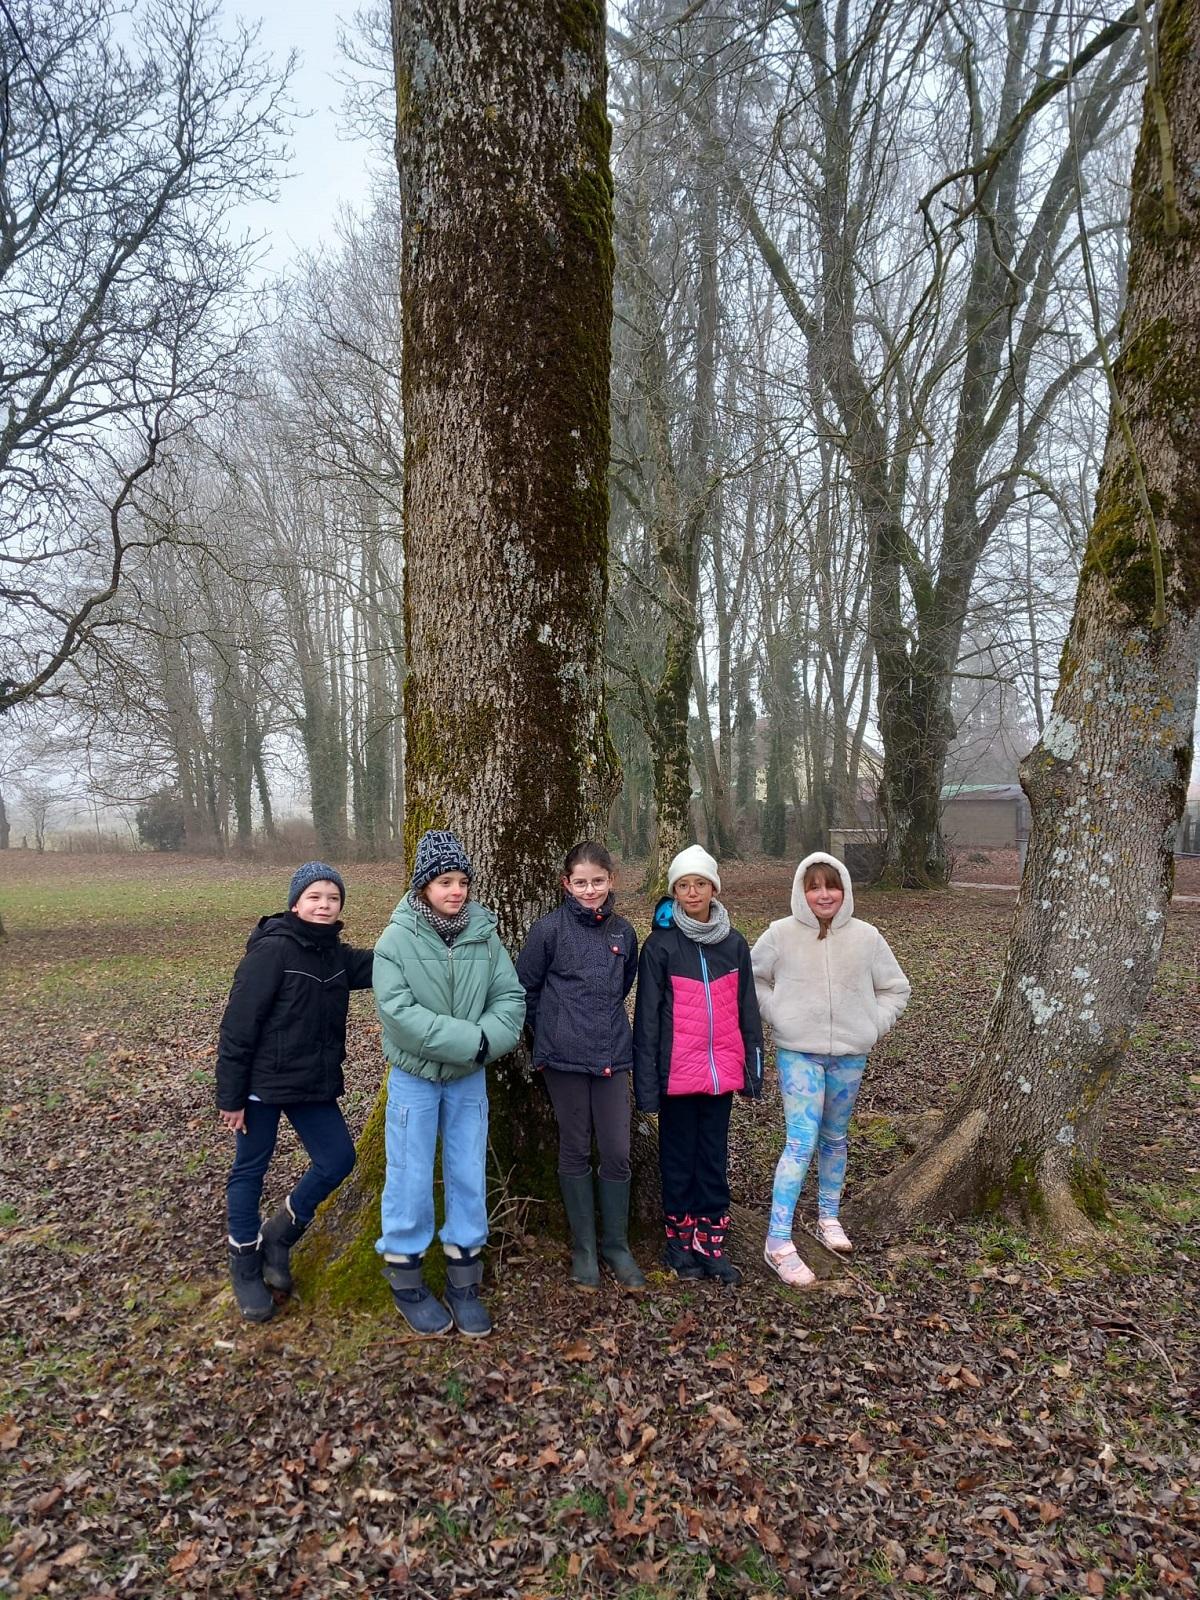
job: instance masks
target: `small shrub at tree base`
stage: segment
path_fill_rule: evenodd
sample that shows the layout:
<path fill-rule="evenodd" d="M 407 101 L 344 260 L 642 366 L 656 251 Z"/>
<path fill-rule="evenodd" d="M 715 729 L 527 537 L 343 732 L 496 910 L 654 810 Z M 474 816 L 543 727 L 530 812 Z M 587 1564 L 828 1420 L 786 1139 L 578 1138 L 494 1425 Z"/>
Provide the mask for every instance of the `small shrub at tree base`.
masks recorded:
<path fill-rule="evenodd" d="M 137 834 L 142 843 L 159 852 L 176 852 L 182 849 L 185 837 L 184 811 L 180 797 L 170 789 L 164 788 L 155 793 L 136 815 Z"/>

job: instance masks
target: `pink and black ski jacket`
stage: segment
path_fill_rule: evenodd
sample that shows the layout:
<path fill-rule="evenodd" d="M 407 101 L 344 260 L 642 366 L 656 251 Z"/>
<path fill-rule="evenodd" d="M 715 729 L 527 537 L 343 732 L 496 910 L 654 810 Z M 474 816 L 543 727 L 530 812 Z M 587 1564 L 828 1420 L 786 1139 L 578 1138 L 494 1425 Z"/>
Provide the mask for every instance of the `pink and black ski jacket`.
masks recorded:
<path fill-rule="evenodd" d="M 724 1094 L 735 1091 L 754 1099 L 761 1097 L 763 1077 L 763 1039 L 748 944 L 735 929 L 717 944 L 703 945 L 688 938 L 673 920 L 669 896 L 656 907 L 653 930 L 643 946 L 639 963 L 633 1034 L 635 1100 L 639 1110 L 657 1112 L 661 1095 Z"/>

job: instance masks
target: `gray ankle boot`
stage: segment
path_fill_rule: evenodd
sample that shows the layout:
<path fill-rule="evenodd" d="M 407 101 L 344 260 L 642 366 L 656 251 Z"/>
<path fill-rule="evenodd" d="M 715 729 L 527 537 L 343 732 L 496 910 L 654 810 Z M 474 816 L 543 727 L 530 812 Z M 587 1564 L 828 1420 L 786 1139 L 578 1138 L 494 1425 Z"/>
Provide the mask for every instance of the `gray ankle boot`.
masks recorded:
<path fill-rule="evenodd" d="M 457 1330 L 465 1336 L 475 1338 L 488 1336 L 492 1330 L 492 1323 L 486 1308 L 479 1297 L 479 1287 L 482 1280 L 482 1248 L 467 1250 L 447 1243 L 444 1247 L 446 1259 L 446 1304 Z"/>
<path fill-rule="evenodd" d="M 290 1294 L 293 1287 L 290 1265 L 290 1251 L 307 1230 L 309 1223 L 298 1221 L 292 1208 L 289 1196 L 262 1227 L 260 1236 L 263 1256 L 263 1278 L 268 1287 Z"/>
<path fill-rule="evenodd" d="M 447 1309 L 424 1282 L 422 1274 L 422 1257 L 418 1255 L 384 1261 L 383 1273 L 391 1289 L 396 1307 L 413 1333 L 423 1337 L 439 1336 L 449 1332 L 453 1324 Z"/>
<path fill-rule="evenodd" d="M 263 1278 L 261 1243 L 257 1240 L 247 1244 L 237 1244 L 229 1240 L 228 1259 L 232 1285 L 236 1301 L 243 1318 L 253 1322 L 264 1322 L 274 1316 L 276 1304 Z"/>
<path fill-rule="evenodd" d="M 639 1289 L 646 1287 L 646 1279 L 628 1247 L 628 1218 L 631 1180 L 616 1181 L 599 1178 L 598 1183 L 599 1205 L 601 1222 L 600 1254 L 623 1288 Z"/>
<path fill-rule="evenodd" d="M 592 1289 L 599 1287 L 600 1277 L 597 1256 L 595 1208 L 591 1171 L 584 1174 L 559 1174 L 559 1182 L 572 1240 L 571 1280 L 580 1287 Z"/>

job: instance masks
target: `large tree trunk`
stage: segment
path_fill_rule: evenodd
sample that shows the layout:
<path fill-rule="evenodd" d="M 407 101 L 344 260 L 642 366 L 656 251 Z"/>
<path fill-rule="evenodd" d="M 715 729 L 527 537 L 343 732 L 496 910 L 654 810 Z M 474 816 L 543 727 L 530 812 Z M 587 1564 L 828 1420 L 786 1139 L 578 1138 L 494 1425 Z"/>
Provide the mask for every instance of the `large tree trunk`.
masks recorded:
<path fill-rule="evenodd" d="M 397 0 L 393 13 L 404 248 L 402 277 L 407 679 L 405 840 L 408 860 L 423 829 L 448 826 L 460 834 L 474 859 L 478 895 L 499 915 L 502 937 L 515 951 L 532 920 L 556 903 L 563 853 L 597 827 L 613 795 L 615 774 L 603 708 L 602 647 L 606 594 L 609 334 L 612 260 L 603 4 L 561 0 L 500 0 L 487 7 L 450 8 L 434 0 Z M 373 1257 L 383 1163 L 382 1104 L 376 1104 L 361 1142 L 359 1171 L 317 1227 L 308 1263 L 326 1261 L 325 1279 L 351 1298 L 381 1282 Z M 555 1190 L 556 1142 L 543 1094 L 511 1060 L 488 1071 L 496 1172 L 518 1192 L 546 1198 Z"/>
<path fill-rule="evenodd" d="M 1200 369 L 1200 197 L 1194 184 L 1180 184 L 1178 235 L 1168 228 L 1155 112 L 1148 96 L 1133 177 L 1129 283 L 1105 462 L 1057 694 L 1041 740 L 1021 768 L 1034 819 L 1028 858 L 1002 982 L 965 1092 L 943 1121 L 933 1142 L 866 1197 L 870 1210 L 904 1221 L 1011 1206 L 1066 1236 L 1087 1233 L 1086 1214 L 1104 1205 L 1098 1150 L 1114 1082 L 1156 974 L 1173 876 L 1173 848 L 1190 772 L 1200 642 Z M 1188 0 L 1168 0 L 1161 15 L 1162 86 L 1178 174 L 1194 173 L 1200 163 L 1200 9 Z M 1165 592 L 1165 614 L 1156 616 L 1154 534 L 1136 481 L 1139 462 L 1156 520 Z M 1124 406 L 1133 452 L 1119 422 Z"/>

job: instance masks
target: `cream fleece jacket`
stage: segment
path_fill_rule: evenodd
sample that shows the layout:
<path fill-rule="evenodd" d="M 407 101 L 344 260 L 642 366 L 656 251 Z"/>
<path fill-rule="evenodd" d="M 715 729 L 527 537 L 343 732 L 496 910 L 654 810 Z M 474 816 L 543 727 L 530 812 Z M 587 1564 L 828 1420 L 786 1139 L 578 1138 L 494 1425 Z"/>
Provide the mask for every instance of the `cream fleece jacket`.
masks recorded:
<path fill-rule="evenodd" d="M 792 891 L 792 916 L 773 921 L 751 949 L 760 1014 L 771 1026 L 777 1047 L 814 1054 L 863 1056 L 891 1029 L 908 1002 L 912 989 L 883 936 L 872 926 L 853 917 L 853 887 L 844 863 L 819 851 L 806 857 L 797 868 Z M 824 940 L 819 939 L 819 922 L 804 896 L 805 869 L 820 862 L 837 868 L 845 896 Z"/>

